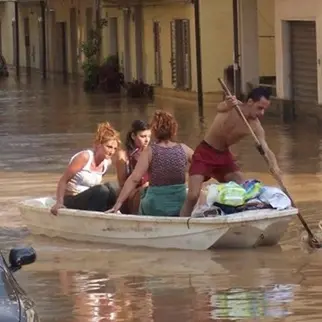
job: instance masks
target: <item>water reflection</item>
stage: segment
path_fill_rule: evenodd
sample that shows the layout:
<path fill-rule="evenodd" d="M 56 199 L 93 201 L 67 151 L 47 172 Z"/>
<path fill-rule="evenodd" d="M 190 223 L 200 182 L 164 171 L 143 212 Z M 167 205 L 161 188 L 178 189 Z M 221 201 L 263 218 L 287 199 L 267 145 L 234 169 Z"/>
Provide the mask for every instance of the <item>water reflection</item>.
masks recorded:
<path fill-rule="evenodd" d="M 288 304 L 293 301 L 295 285 L 285 284 L 276 284 L 278 285 L 268 286 L 265 288 L 246 290 L 236 288 L 224 291 L 218 291 L 211 295 L 210 303 L 213 309 L 211 315 L 213 319 L 222 318 L 226 318 L 230 320 L 236 320 L 248 318 L 262 318 L 266 317 L 281 318 L 292 314 Z"/>
<path fill-rule="evenodd" d="M 58 271 L 56 279 L 59 278 L 59 287 L 55 290 L 48 290 L 48 295 L 44 298 L 44 293 L 40 289 L 41 298 L 34 298 L 41 308 L 48 308 L 50 301 L 51 309 L 63 313 L 66 320 L 66 312 L 70 311 L 74 317 L 72 321 L 84 321 L 88 322 L 105 321 L 191 321 L 232 320 L 262 318 L 266 317 L 281 318 L 293 314 L 291 304 L 295 297 L 295 293 L 299 286 L 295 284 L 276 284 L 253 288 L 241 288 L 219 289 L 215 287 L 215 283 L 207 284 L 193 281 L 190 276 L 168 278 L 161 276 L 146 277 L 138 276 L 130 276 L 119 278 L 113 278 L 103 273 Z M 31 276 L 33 280 L 40 281 L 40 276 L 43 275 L 42 279 L 47 278 L 47 274 L 43 274 Z M 42 316 L 46 319 L 50 317 L 49 312 L 43 311 Z"/>
<path fill-rule="evenodd" d="M 48 238 L 26 236 L 24 244 L 32 243 L 38 251 L 38 261 L 32 265 L 24 267 L 18 274 L 23 286 L 36 302 L 44 321 L 51 321 L 52 311 L 64 321 L 199 321 L 223 321 L 272 317 L 285 317 L 293 314 L 293 307 L 298 307 L 297 291 L 303 291 L 300 285 L 307 279 L 306 271 L 314 276 L 318 264 L 312 265 L 312 259 L 309 255 L 305 257 L 297 251 L 285 253 L 280 246 L 269 248 L 263 250 L 206 252 L 165 251 L 122 247 L 108 247 L 101 245 L 68 242 L 63 240 L 52 240 Z M 322 298 L 318 296 L 317 305 Z"/>

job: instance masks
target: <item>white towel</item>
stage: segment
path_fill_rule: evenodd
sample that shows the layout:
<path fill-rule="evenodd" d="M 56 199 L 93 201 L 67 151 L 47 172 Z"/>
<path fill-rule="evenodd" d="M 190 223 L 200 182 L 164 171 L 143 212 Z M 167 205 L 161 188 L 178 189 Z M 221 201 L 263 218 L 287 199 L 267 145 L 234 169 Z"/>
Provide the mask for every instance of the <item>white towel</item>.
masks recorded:
<path fill-rule="evenodd" d="M 274 208 L 279 210 L 283 210 L 291 207 L 291 201 L 289 197 L 280 189 L 275 187 L 268 186 L 264 186 L 258 198 L 259 199 L 263 202 L 269 204 Z"/>

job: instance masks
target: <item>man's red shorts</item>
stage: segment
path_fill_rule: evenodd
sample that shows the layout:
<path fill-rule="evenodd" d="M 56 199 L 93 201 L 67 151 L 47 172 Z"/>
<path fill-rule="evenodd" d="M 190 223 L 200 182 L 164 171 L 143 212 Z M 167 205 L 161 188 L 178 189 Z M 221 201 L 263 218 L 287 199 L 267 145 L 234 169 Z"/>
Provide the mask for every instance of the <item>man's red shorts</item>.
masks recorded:
<path fill-rule="evenodd" d="M 228 149 L 223 151 L 218 150 L 214 148 L 206 142 L 202 141 L 197 147 L 194 152 L 192 159 L 191 165 L 189 171 L 189 175 L 201 175 L 205 177 L 205 182 L 211 178 L 215 178 L 218 182 L 224 182 L 227 174 L 235 172 L 239 170 L 231 153 Z"/>

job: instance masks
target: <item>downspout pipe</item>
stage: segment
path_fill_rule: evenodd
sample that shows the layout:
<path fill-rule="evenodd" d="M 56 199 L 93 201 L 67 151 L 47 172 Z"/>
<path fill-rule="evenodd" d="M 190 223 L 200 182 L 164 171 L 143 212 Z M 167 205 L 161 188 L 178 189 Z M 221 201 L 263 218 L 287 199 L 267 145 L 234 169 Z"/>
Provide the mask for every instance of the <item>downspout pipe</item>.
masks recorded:
<path fill-rule="evenodd" d="M 234 93 L 236 97 L 241 98 L 241 72 L 239 60 L 240 59 L 239 42 L 239 0 L 233 0 L 233 33 L 234 61 L 233 65 L 234 69 Z"/>
<path fill-rule="evenodd" d="M 16 63 L 16 76 L 19 77 L 20 75 L 20 52 L 19 33 L 19 9 L 17 0 L 16 0 L 14 4 L 15 20 L 15 41 L 16 47 L 15 45 L 16 53 L 15 51 Z"/>
<path fill-rule="evenodd" d="M 201 43 L 200 22 L 200 0 L 193 0 L 194 6 L 194 11 L 195 29 L 195 33 L 196 55 L 196 60 L 197 82 L 197 89 L 198 105 L 198 109 L 199 117 L 203 119 L 204 113 L 204 108 L 203 93 L 202 72 L 202 68 L 201 47 Z"/>

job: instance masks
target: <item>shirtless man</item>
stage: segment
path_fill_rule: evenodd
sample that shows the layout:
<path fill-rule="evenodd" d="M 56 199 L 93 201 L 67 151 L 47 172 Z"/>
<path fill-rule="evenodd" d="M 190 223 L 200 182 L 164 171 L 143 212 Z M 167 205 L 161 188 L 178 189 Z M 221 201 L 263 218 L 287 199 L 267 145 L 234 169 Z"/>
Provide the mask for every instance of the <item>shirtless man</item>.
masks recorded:
<path fill-rule="evenodd" d="M 189 191 L 180 213 L 181 218 L 190 216 L 193 209 L 199 198 L 203 182 L 213 178 L 220 182 L 225 182 L 234 181 L 238 183 L 244 182 L 242 174 L 239 170 L 229 149 L 231 145 L 236 143 L 249 134 L 249 130 L 235 109 L 233 104 L 238 103 L 242 111 L 259 140 L 270 163 L 270 168 L 279 175 L 281 174 L 275 155 L 269 148 L 266 142 L 264 130 L 259 120 L 264 114 L 270 104 L 269 95 L 265 89 L 259 87 L 252 90 L 249 94 L 245 103 L 238 102 L 236 96 L 227 97 L 225 102 L 220 103 L 217 107 L 217 113 L 213 122 L 204 139 L 195 150 L 193 155 L 189 173 Z"/>

